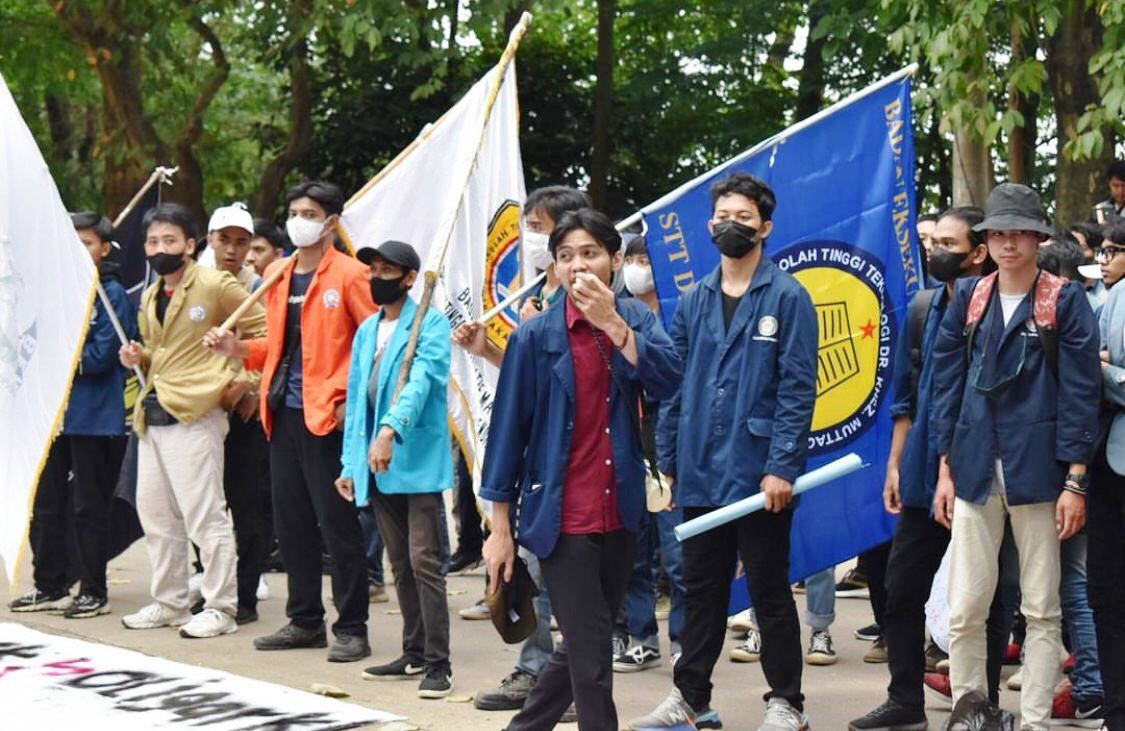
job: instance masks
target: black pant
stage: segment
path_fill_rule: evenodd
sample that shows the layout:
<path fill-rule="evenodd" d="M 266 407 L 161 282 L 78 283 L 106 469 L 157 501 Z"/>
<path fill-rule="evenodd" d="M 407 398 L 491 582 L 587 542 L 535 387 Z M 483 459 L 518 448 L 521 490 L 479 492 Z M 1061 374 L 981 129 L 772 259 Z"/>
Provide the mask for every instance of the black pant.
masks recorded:
<path fill-rule="evenodd" d="M 886 565 L 886 599 L 881 626 L 887 646 L 891 679 L 888 689 L 888 697 L 904 706 L 921 710 L 924 704 L 923 694 L 925 613 L 925 605 L 931 593 L 931 586 L 950 540 L 950 532 L 931 518 L 927 510 L 903 507 Z M 1001 600 L 1003 585 L 999 581 L 987 624 L 988 680 L 990 700 L 998 702 L 1001 663 L 1007 646 L 1008 626 Z"/>
<path fill-rule="evenodd" d="M 445 508 L 442 493 L 402 494 L 384 494 L 373 486 L 370 497 L 376 520 L 392 568 L 396 592 L 403 621 L 403 655 L 416 661 L 423 660 L 428 668 L 448 666 L 450 627 L 445 575 L 442 568 L 441 532 L 443 528 L 441 515 Z"/>
<path fill-rule="evenodd" d="M 1087 568 L 1088 576 L 1087 593 L 1094 614 L 1104 694 L 1103 710 L 1108 731 L 1125 731 L 1125 530 L 1125 478 L 1112 470 L 1101 456 L 1095 463 L 1088 496 L 1087 523 L 1088 545 Z"/>
<path fill-rule="evenodd" d="M 230 428 L 225 441 L 224 492 L 231 515 L 237 543 L 237 586 L 239 608 L 254 610 L 258 604 L 256 594 L 265 553 L 265 526 L 261 501 L 262 481 L 269 481 L 269 456 L 268 447 L 260 421 L 253 419 L 247 424 L 236 412 L 229 415 Z"/>
<path fill-rule="evenodd" d="M 462 556 L 480 556 L 483 544 L 483 536 L 481 516 L 478 511 L 476 498 L 474 493 L 472 476 L 461 450 L 457 447 L 456 452 L 457 487 L 455 508 L 457 516 L 458 530 L 457 552 Z"/>
<path fill-rule="evenodd" d="M 540 560 L 544 581 L 550 594 L 553 611 L 565 640 L 557 645 L 522 709 L 508 725 L 508 731 L 546 731 L 554 728 L 570 704 L 574 702 L 580 731 L 617 731 L 617 713 L 613 699 L 612 642 L 613 620 L 623 601 L 634 558 L 635 536 L 623 529 L 609 534 L 560 535 L 553 553 Z"/>
<path fill-rule="evenodd" d="M 61 435 L 53 443 L 36 493 L 30 530 L 30 540 L 33 551 L 33 571 L 36 588 L 47 593 L 65 592 L 76 576 L 81 580 L 80 591 L 103 599 L 107 597 L 106 570 L 108 555 L 110 506 L 126 444 L 125 437 Z M 69 488 L 69 476 L 73 471 L 74 489 Z M 77 566 L 70 566 L 69 556 L 74 556 Z M 69 550 L 72 542 L 76 550 Z"/>
<path fill-rule="evenodd" d="M 869 598 L 875 623 L 882 627 L 887 598 L 887 594 L 885 586 L 888 560 L 891 550 L 891 540 L 860 554 L 857 560 L 857 566 L 868 580 Z"/>
<path fill-rule="evenodd" d="M 799 619 L 789 582 L 790 538 L 793 508 L 777 513 L 759 511 L 683 542 L 683 574 L 685 585 L 685 623 L 681 638 L 683 652 L 674 669 L 674 682 L 688 704 L 698 712 L 709 706 L 712 688 L 711 674 L 725 641 L 727 612 L 737 558 L 741 556 L 762 639 L 761 665 L 770 691 L 766 696 L 784 698 L 797 709 L 803 709 L 803 696 L 801 692 L 802 654 Z M 714 509 L 685 507 L 684 520 L 690 520 Z"/>
<path fill-rule="evenodd" d="M 324 620 L 324 608 L 321 599 L 321 554 L 319 548 L 322 540 L 333 560 L 332 592 L 339 617 L 332 629 L 336 635 L 367 635 L 368 601 L 365 556 L 362 533 L 354 504 L 342 498 L 335 489 L 334 482 L 340 471 L 342 433 L 336 432 L 323 436 L 313 435 L 305 426 L 303 410 L 285 407 L 276 411 L 270 451 L 274 518 L 280 548 L 287 571 L 289 595 L 285 612 L 292 623 L 306 629 L 319 628 Z"/>

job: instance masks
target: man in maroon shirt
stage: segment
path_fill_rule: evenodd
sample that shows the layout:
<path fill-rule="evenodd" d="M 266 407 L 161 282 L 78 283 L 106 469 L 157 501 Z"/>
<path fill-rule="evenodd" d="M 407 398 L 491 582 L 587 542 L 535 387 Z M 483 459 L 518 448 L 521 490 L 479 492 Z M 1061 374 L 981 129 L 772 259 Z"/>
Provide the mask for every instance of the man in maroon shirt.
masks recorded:
<path fill-rule="evenodd" d="M 493 502 L 492 533 L 483 549 L 495 592 L 501 577 L 509 582 L 515 557 L 514 533 L 520 544 L 537 556 L 565 642 L 559 643 L 509 731 L 534 731 L 553 728 L 573 699 L 581 731 L 617 731 L 617 715 L 612 696 L 611 640 L 613 621 L 623 599 L 635 552 L 635 537 L 645 514 L 645 475 L 639 425 L 639 399 L 642 389 L 655 399 L 671 397 L 679 383 L 680 362 L 673 345 L 650 309 L 632 300 L 617 300 L 608 285 L 612 271 L 622 266 L 621 239 L 608 218 L 588 208 L 562 215 L 548 242 L 567 299 L 522 325 L 511 335 L 504 356 L 491 423 L 480 496 Z"/>

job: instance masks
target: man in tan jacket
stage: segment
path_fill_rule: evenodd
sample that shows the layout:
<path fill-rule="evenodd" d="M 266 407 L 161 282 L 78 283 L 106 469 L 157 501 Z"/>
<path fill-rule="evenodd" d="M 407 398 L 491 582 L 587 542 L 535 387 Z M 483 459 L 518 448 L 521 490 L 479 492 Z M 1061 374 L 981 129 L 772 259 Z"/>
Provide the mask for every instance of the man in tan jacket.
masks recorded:
<path fill-rule="evenodd" d="M 144 216 L 146 256 L 159 278 L 143 294 L 137 322 L 145 345 L 134 342 L 121 348 L 120 360 L 127 367 L 139 366 L 145 371 L 146 385 L 138 397 L 133 422 L 139 438 L 137 506 L 153 571 L 151 590 L 154 602 L 121 620 L 128 629 L 145 629 L 180 625 L 183 637 L 200 638 L 232 633 L 237 630 L 236 553 L 232 524 L 223 494 L 224 440 L 230 426 L 219 402 L 241 366 L 216 355 L 202 345 L 203 334 L 226 319 L 249 295 L 231 274 L 197 266 L 192 259 L 196 244 L 196 226 L 190 211 L 177 204 L 160 204 Z M 188 541 L 198 544 L 205 569 L 202 587 L 204 610 L 193 617 L 189 613 L 188 572 Z M 265 312 L 255 304 L 236 324 L 241 332 L 265 332 Z"/>

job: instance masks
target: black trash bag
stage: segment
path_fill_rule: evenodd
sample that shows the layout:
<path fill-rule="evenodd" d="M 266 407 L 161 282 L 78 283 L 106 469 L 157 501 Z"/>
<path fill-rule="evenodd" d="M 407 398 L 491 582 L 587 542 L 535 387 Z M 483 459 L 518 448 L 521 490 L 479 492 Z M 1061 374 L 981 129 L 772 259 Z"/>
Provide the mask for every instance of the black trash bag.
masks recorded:
<path fill-rule="evenodd" d="M 965 695 L 957 702 L 949 719 L 943 727 L 943 731 L 1016 731 L 1016 723 L 1013 715 L 990 702 L 986 696 L 976 690 Z"/>

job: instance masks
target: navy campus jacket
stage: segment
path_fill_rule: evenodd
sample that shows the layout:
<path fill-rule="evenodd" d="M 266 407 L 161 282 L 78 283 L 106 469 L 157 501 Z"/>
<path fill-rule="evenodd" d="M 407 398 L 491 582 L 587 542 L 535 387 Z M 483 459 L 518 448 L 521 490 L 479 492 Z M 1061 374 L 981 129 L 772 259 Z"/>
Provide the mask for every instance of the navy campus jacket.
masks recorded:
<path fill-rule="evenodd" d="M 657 437 L 661 471 L 675 477 L 675 502 L 686 507 L 715 507 L 729 504 L 759 492 L 762 478 L 768 473 L 792 482 L 805 471 L 810 427 L 816 398 L 818 322 L 810 295 L 794 277 L 780 270 L 767 256 L 763 258 L 727 329 L 724 322 L 721 268 L 717 268 L 682 298 L 675 314 L 671 335 L 685 368 L 681 390 L 663 406 Z"/>
<path fill-rule="evenodd" d="M 118 354 L 121 344 L 100 297 L 96 297 L 93 313 L 84 343 L 79 367 L 72 386 L 62 433 L 68 435 L 99 436 L 119 436 L 126 434 L 124 396 L 124 385 L 127 372 L 120 366 Z M 132 339 L 139 339 L 136 321 L 136 310 L 118 278 L 118 265 L 104 261 L 100 268 L 101 283 L 127 336 Z"/>
<path fill-rule="evenodd" d="M 903 451 L 899 467 L 899 486 L 902 503 L 907 508 L 932 510 L 939 467 L 940 454 L 933 436 L 935 432 L 933 403 L 934 399 L 934 361 L 932 354 L 949 300 L 945 285 L 941 284 L 933 296 L 924 321 L 921 337 L 921 365 L 916 393 L 911 389 L 912 369 L 911 350 L 917 338 L 909 316 L 898 343 L 893 375 L 895 399 L 890 408 L 891 419 L 907 417 L 913 420 Z"/>
<path fill-rule="evenodd" d="M 541 558 L 552 554 L 560 532 L 563 490 L 575 419 L 575 377 L 566 324 L 566 305 L 560 300 L 542 314 L 520 325 L 509 338 L 498 382 L 484 462 L 480 498 L 519 505 L 517 535 L 519 543 Z M 641 387 L 650 398 L 661 399 L 671 396 L 680 381 L 681 363 L 669 338 L 650 309 L 635 300 L 618 299 L 616 309 L 634 331 L 639 355 L 638 366 L 632 366 L 615 350 L 611 357 L 616 378 L 628 392 L 624 398 L 611 381 L 610 428 L 619 511 L 626 530 L 637 532 L 646 516 L 644 454 L 629 410 L 638 410 Z"/>
<path fill-rule="evenodd" d="M 1046 359 L 1036 330 L 1027 325 L 1033 292 L 1022 300 L 1006 327 L 1003 322 L 997 287 L 974 336 L 973 351 L 967 359 L 965 325 L 969 301 L 979 276 L 959 281 L 943 320 L 933 355 L 937 447 L 949 460 L 958 498 L 983 505 L 991 495 L 997 457 L 1001 459 L 1007 501 L 1014 506 L 1056 501 L 1060 493 L 1069 463 L 1090 464 L 1095 455 L 1101 388 L 1098 327 L 1082 287 L 1072 282 L 1063 285 L 1057 305 L 1058 351 L 1057 378 Z M 980 383 L 987 386 L 1016 371 L 1021 354 L 1025 352 L 1023 368 L 1007 389 L 988 397 L 975 389 L 970 374 L 980 367 Z"/>

